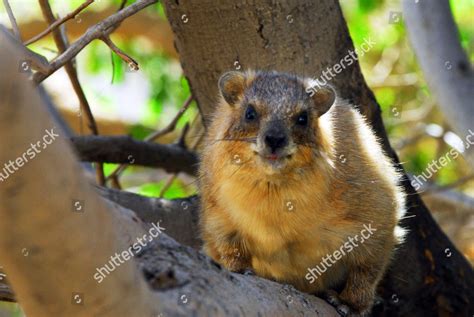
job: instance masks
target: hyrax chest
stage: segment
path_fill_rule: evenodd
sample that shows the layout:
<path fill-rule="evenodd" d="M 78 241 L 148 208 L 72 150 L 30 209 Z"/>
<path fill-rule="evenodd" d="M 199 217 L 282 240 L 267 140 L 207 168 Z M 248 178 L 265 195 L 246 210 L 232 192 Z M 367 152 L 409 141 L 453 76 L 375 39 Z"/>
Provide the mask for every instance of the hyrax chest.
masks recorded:
<path fill-rule="evenodd" d="M 308 268 L 316 266 L 324 256 L 339 246 L 336 238 L 323 228 L 328 224 L 323 213 L 331 207 L 318 200 L 310 193 L 306 193 L 301 187 L 296 190 L 268 190 L 256 188 L 250 192 L 234 187 L 229 189 L 224 186 L 222 190 L 222 197 L 230 196 L 226 200 L 225 205 L 237 232 L 242 240 L 242 244 L 251 258 L 252 267 L 258 275 L 282 281 L 293 282 L 303 280 Z M 332 269 L 334 273 L 339 270 L 337 265 Z"/>

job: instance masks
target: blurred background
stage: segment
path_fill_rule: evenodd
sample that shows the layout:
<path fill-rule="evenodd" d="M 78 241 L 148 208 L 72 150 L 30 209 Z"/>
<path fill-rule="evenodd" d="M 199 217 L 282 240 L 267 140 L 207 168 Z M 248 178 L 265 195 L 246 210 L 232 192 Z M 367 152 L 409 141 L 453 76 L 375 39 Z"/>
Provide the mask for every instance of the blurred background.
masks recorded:
<path fill-rule="evenodd" d="M 79 54 L 76 60 L 80 80 L 102 135 L 129 135 L 141 140 L 152 132 L 166 126 L 175 116 L 190 94 L 189 85 L 183 76 L 178 57 L 173 45 L 173 35 L 159 3 L 127 19 L 111 36 L 115 44 L 137 61 L 140 66 L 138 71 L 131 69 L 101 41 L 94 41 Z M 420 175 L 426 171 L 428 164 L 453 150 L 463 153 L 466 135 L 456 135 L 445 122 L 426 83 L 410 44 L 403 22 L 400 1 L 366 0 L 340 0 L 355 47 L 360 47 L 365 39 L 372 38 L 376 45 L 360 58 L 360 64 L 366 80 L 382 108 L 384 121 L 392 146 L 396 150 L 405 169 L 411 175 Z M 431 176 L 419 191 L 438 223 L 469 260 L 474 264 L 474 173 L 460 155 Z M 186 175 L 168 175 L 160 170 L 131 166 L 122 173 L 120 180 L 122 189 L 149 196 L 172 198 L 188 196 L 196 193 L 195 179 Z M 89 134 L 85 119 L 80 115 L 79 103 L 65 72 L 62 68 L 46 80 L 44 84 L 60 112 L 74 132 L 80 135 Z M 115 12 L 120 5 L 121 0 L 96 0 L 96 2 L 65 25 L 71 42 L 84 33 L 88 27 Z M 37 2 L 33 0 L 11 0 L 10 4 L 19 24 L 23 40 L 29 39 L 47 27 Z M 452 0 L 450 5 L 460 33 L 460 40 L 472 63 L 474 55 L 474 0 Z M 176 142 L 185 124 L 200 125 L 200 119 L 194 102 L 179 120 L 175 130 L 156 141 L 163 143 Z M 48 36 L 28 47 L 50 59 L 58 55 L 52 37 Z M 53 10 L 62 17 L 82 4 L 84 0 L 50 0 Z M 16 305 L 0 303 L 12 312 L 5 316 L 23 316 Z M 4 7 L 0 3 L 0 23 L 9 27 L 9 20 Z M 192 148 L 196 137 L 190 132 L 186 144 Z M 106 176 L 116 168 L 116 164 L 105 164 Z M 449 258 L 449 248 L 445 252 Z"/>

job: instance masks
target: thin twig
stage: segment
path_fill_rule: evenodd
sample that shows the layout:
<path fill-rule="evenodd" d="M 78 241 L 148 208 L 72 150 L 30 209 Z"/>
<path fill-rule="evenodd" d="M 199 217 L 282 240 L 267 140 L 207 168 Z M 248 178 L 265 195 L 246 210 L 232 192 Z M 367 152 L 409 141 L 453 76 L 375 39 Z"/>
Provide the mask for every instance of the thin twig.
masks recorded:
<path fill-rule="evenodd" d="M 129 56 L 114 44 L 108 35 L 100 38 L 104 43 L 108 45 L 110 49 L 114 52 L 123 60 L 127 63 L 130 69 L 134 70 L 138 70 L 139 68 L 138 64 L 133 58 Z"/>
<path fill-rule="evenodd" d="M 51 24 L 43 31 L 25 42 L 24 45 L 29 45 L 39 40 L 47 35 L 53 31 L 61 25 L 67 21 L 74 18 L 82 11 L 95 1 L 96 0 L 88 0 L 85 2 L 73 11 L 68 14 L 62 18 L 56 20 Z"/>
<path fill-rule="evenodd" d="M 166 192 L 173 183 L 177 177 L 178 174 L 174 174 L 169 178 L 163 187 L 159 194 L 159 198 L 163 198 Z"/>
<path fill-rule="evenodd" d="M 177 123 L 182 116 L 189 107 L 194 97 L 190 95 L 183 105 L 174 118 L 166 127 L 147 136 L 144 140 L 146 142 L 151 142 L 164 135 L 171 132 L 175 129 Z M 129 164 L 120 164 L 106 179 L 106 181 L 121 174 Z"/>
<path fill-rule="evenodd" d="M 107 181 L 114 178 L 119 176 L 126 168 L 129 165 L 127 164 L 120 164 L 108 177 L 107 175 L 106 181 Z"/>
<path fill-rule="evenodd" d="M 191 94 L 185 102 L 172 121 L 164 128 L 151 134 L 144 139 L 146 141 L 153 141 L 162 136 L 173 131 L 175 128 L 177 123 L 182 116 L 189 107 L 194 98 Z"/>
<path fill-rule="evenodd" d="M 407 147 L 415 144 L 419 141 L 427 136 L 424 129 L 415 129 L 415 131 L 412 131 L 412 136 L 408 138 L 395 142 L 393 148 L 398 151 L 400 151 Z"/>
<path fill-rule="evenodd" d="M 48 77 L 57 70 L 62 67 L 70 60 L 76 56 L 87 45 L 94 40 L 110 34 L 122 21 L 148 6 L 158 2 L 158 0 L 139 0 L 128 6 L 91 27 L 77 40 L 68 47 L 67 50 L 62 53 L 50 62 L 50 71 L 43 73 L 38 72 L 34 74 L 33 79 L 38 84 Z"/>
<path fill-rule="evenodd" d="M 170 187 L 176 179 L 178 174 L 179 173 L 176 173 L 170 177 L 165 184 L 160 192 L 159 197 L 163 198 L 165 194 Z M 186 123 L 182 131 L 181 135 L 177 144 L 181 147 L 186 148 L 185 138 L 189 130 L 189 123 Z"/>
<path fill-rule="evenodd" d="M 121 4 L 118 10 L 119 11 L 123 9 L 128 1 L 129 0 L 122 0 Z"/>
<path fill-rule="evenodd" d="M 160 192 L 160 198 L 163 198 L 166 192 L 171 186 L 176 179 L 178 175 L 178 173 L 176 173 L 170 177 Z M 185 141 L 186 135 L 189 129 L 189 125 L 187 123 L 184 128 L 181 136 L 178 143 L 180 146 L 185 147 Z M 199 145 L 201 140 L 205 133 L 201 133 L 198 137 L 193 145 L 192 146 L 190 150 L 195 151 L 198 146 Z M 193 121 L 194 122 L 197 117 L 195 117 Z M 184 186 L 187 187 L 187 185 Z"/>
<path fill-rule="evenodd" d="M 74 66 L 74 60 L 72 59 L 65 63 L 65 68 L 74 90 L 80 102 L 81 112 L 85 114 L 90 131 L 95 135 L 99 135 L 99 131 L 94 117 L 87 99 L 78 78 L 77 72 Z M 64 32 L 61 32 L 61 29 L 53 28 L 52 32 L 55 43 L 60 53 L 62 53 L 67 50 L 67 40 Z M 47 22 L 51 25 L 55 23 L 55 18 L 48 0 L 39 0 L 42 12 Z M 98 183 L 101 185 L 105 185 L 105 176 L 103 170 L 103 163 L 96 163 L 96 174 Z"/>
<path fill-rule="evenodd" d="M 121 190 L 122 188 L 122 187 L 117 177 L 113 177 L 111 181 L 112 187 L 113 188 Z"/>
<path fill-rule="evenodd" d="M 422 195 L 437 193 L 458 187 L 474 179 L 474 174 L 470 174 L 472 175 L 465 176 L 454 182 L 443 186 L 430 186 L 425 189 L 421 194 Z"/>
<path fill-rule="evenodd" d="M 17 22 L 15 17 L 11 8 L 8 0 L 3 0 L 4 5 L 8 15 L 13 31 L 14 34 L 17 39 L 21 41 L 21 36 Z"/>
<path fill-rule="evenodd" d="M 187 122 L 184 127 L 183 126 L 182 132 L 177 144 L 181 147 L 186 148 L 186 137 L 189 131 L 190 126 L 188 122 Z"/>

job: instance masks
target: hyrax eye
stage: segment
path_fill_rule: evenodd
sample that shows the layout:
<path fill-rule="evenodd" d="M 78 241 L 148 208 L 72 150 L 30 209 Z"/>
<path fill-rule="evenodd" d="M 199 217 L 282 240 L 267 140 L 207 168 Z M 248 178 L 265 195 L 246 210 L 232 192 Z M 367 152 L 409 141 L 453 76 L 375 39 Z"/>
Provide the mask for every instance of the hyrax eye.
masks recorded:
<path fill-rule="evenodd" d="M 300 113 L 296 119 L 296 124 L 302 126 L 306 126 L 308 122 L 308 114 L 305 110 L 304 112 Z"/>
<path fill-rule="evenodd" d="M 256 120 L 257 118 L 257 113 L 255 109 L 252 105 L 248 104 L 245 113 L 245 117 L 246 121 L 250 122 Z"/>

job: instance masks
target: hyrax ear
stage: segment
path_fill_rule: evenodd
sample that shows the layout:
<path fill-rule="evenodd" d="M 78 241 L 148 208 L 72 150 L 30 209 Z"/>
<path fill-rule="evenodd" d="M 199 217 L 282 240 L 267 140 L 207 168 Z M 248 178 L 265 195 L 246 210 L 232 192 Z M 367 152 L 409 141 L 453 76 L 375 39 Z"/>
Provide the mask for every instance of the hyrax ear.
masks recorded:
<path fill-rule="evenodd" d="M 229 105 L 233 105 L 237 102 L 239 97 L 243 94 L 245 88 L 246 78 L 244 74 L 240 72 L 236 71 L 230 71 L 223 74 L 220 78 L 218 82 L 218 86 L 221 93 L 224 99 Z"/>
<path fill-rule="evenodd" d="M 336 94 L 334 90 L 331 86 L 326 85 L 322 86 L 312 87 L 310 95 L 313 101 L 316 110 L 318 115 L 318 117 L 324 114 L 331 108 L 334 103 L 336 99 Z"/>

